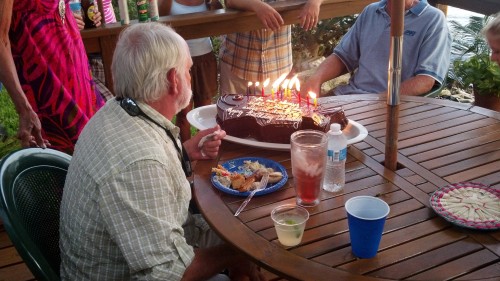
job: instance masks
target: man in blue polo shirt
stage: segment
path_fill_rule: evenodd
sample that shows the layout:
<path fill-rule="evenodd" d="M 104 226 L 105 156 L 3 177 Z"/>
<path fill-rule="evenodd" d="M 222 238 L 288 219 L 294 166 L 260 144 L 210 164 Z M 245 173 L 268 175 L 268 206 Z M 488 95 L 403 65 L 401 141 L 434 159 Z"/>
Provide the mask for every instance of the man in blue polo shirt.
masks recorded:
<path fill-rule="evenodd" d="M 303 86 L 304 92 L 312 91 L 320 94 L 320 88 L 322 83 L 349 72 L 351 76 L 349 83 L 338 87 L 334 90 L 334 95 L 379 93 L 386 93 L 388 81 L 388 70 L 390 50 L 390 18 L 391 0 L 383 0 L 367 6 L 330 56 L 326 58 Z M 446 76 L 450 61 L 451 39 L 444 14 L 436 8 L 429 5 L 426 0 L 405 0 L 405 6 L 401 84 L 400 93 L 407 95 L 420 95 L 429 91 L 435 83 L 443 84 Z"/>

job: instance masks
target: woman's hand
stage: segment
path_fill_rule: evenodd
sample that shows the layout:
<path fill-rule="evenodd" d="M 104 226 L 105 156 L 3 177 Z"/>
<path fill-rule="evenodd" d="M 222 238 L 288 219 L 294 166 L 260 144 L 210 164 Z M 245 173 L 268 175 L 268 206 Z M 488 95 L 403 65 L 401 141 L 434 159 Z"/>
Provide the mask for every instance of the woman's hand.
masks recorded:
<path fill-rule="evenodd" d="M 79 30 L 83 30 L 85 26 L 83 18 L 81 14 L 77 14 L 73 13 L 73 15 L 77 24 Z"/>
<path fill-rule="evenodd" d="M 318 23 L 319 17 L 319 13 L 322 0 L 311 0 L 307 1 L 300 13 L 299 17 L 301 26 L 306 31 L 310 30 L 315 27 Z"/>
<path fill-rule="evenodd" d="M 94 24 L 96 27 L 100 27 L 101 26 L 102 18 L 100 11 L 99 11 L 95 9 L 94 11 L 94 15 L 93 20 Z"/>
<path fill-rule="evenodd" d="M 38 147 L 45 148 L 51 144 L 45 139 L 43 139 L 41 132 L 41 123 L 36 113 L 30 108 L 29 110 L 23 112 L 19 112 L 19 127 L 17 137 L 20 141 L 22 147 Z"/>

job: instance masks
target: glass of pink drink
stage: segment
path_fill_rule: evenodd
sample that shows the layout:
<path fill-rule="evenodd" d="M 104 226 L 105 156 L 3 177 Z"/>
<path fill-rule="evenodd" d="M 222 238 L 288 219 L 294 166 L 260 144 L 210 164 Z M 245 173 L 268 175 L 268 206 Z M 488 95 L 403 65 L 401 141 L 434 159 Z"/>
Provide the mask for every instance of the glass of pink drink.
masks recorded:
<path fill-rule="evenodd" d="M 327 137 L 324 132 L 313 130 L 301 130 L 291 134 L 291 149 L 292 171 L 295 185 L 297 205 L 309 207 L 319 204 L 320 198 L 320 193 L 325 171 L 327 155 Z"/>

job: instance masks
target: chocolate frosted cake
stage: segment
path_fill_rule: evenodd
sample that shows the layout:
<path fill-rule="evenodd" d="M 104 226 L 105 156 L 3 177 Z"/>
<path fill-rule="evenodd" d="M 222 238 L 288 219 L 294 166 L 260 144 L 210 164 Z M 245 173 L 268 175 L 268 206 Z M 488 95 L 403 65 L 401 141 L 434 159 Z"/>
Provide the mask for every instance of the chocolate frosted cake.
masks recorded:
<path fill-rule="evenodd" d="M 337 123 L 341 124 L 342 130 L 347 125 L 348 121 L 341 106 L 330 104 L 318 104 L 317 107 L 312 104 L 307 105 L 303 100 L 300 104 L 297 100 L 287 99 L 274 99 L 269 97 L 234 95 L 226 95 L 220 97 L 217 102 L 217 114 L 216 121 L 227 134 L 235 137 L 242 138 L 250 137 L 262 142 L 281 143 L 289 143 L 291 134 L 297 130 L 312 129 L 327 132 L 331 123 Z"/>

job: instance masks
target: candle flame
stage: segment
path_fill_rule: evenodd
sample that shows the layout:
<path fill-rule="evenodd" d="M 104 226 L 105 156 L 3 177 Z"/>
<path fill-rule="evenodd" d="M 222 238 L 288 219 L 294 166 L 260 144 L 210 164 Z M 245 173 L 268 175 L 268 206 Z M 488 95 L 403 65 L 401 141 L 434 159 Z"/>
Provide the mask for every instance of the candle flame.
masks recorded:
<path fill-rule="evenodd" d="M 270 78 L 267 78 L 263 83 L 263 87 L 267 87 L 270 82 Z"/>
<path fill-rule="evenodd" d="M 289 88 L 292 88 L 294 84 L 297 84 L 299 80 L 298 79 L 298 75 L 296 74 L 290 81 Z"/>
<path fill-rule="evenodd" d="M 255 81 L 255 85 L 257 88 L 260 84 L 261 83 L 257 81 L 256 83 Z"/>
<path fill-rule="evenodd" d="M 295 85 L 297 91 L 300 92 L 300 83 L 298 79 L 297 78 Z"/>
<path fill-rule="evenodd" d="M 282 81 L 286 78 L 287 74 L 283 74 L 273 83 L 273 87 L 276 88 L 278 88 Z"/>
<path fill-rule="evenodd" d="M 252 82 L 248 82 L 248 86 L 252 86 L 254 84 Z"/>
<path fill-rule="evenodd" d="M 291 80 L 287 79 L 283 82 L 282 87 L 284 89 L 286 89 L 287 88 L 290 81 Z"/>
<path fill-rule="evenodd" d="M 314 99 L 316 98 L 316 93 L 315 93 L 311 91 L 308 92 L 308 93 L 311 98 Z"/>

